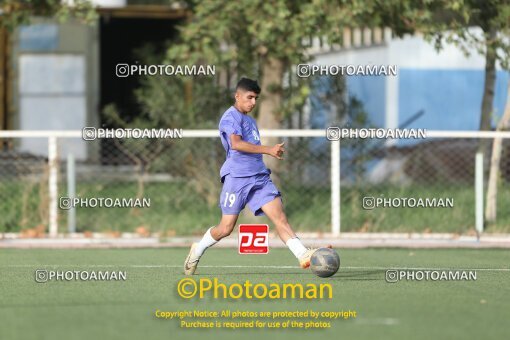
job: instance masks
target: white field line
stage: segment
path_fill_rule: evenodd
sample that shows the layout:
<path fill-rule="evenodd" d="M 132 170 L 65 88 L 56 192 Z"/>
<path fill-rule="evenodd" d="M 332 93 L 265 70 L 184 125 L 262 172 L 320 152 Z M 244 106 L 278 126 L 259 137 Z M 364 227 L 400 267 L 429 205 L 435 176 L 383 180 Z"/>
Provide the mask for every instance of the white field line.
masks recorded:
<path fill-rule="evenodd" d="M 128 265 L 120 264 L 116 265 L 100 264 L 21 264 L 19 265 L 0 265 L 0 268 L 32 268 L 61 267 L 73 267 L 80 268 L 78 267 L 116 268 L 122 267 L 135 268 L 181 268 L 183 265 Z M 341 266 L 339 270 L 346 269 L 352 269 L 357 270 L 361 269 L 372 270 L 423 270 L 468 271 L 473 270 L 477 271 L 502 272 L 510 272 L 510 268 L 449 268 L 441 267 L 437 268 L 429 267 L 395 267 L 387 266 L 389 267 L 369 266 Z M 297 266 L 282 266 L 260 265 L 204 265 L 199 268 L 239 268 L 284 269 L 301 269 Z"/>

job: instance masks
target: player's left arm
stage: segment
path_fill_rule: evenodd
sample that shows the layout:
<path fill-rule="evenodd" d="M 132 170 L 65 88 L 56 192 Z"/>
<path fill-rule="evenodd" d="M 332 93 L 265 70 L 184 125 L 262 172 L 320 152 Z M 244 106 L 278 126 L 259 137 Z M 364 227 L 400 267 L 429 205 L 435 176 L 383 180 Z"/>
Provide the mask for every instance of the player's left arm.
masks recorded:
<path fill-rule="evenodd" d="M 269 155 L 282 161 L 284 151 L 285 153 L 285 148 L 283 147 L 284 143 L 277 144 L 271 147 L 272 146 L 257 145 L 244 141 L 240 135 L 231 134 L 230 138 L 232 149 L 235 150 L 248 153 L 265 154 Z"/>

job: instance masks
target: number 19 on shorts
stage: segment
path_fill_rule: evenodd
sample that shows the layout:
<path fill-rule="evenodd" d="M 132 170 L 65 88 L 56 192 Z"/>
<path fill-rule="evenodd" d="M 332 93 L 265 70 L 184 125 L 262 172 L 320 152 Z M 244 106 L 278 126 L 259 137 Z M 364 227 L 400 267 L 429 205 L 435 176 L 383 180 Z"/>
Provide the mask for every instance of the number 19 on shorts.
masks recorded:
<path fill-rule="evenodd" d="M 239 254 L 268 254 L 268 236 L 269 226 L 266 224 L 241 224 L 239 227 Z"/>
<path fill-rule="evenodd" d="M 235 192 L 230 194 L 229 192 L 225 192 L 224 203 L 224 207 L 232 207 L 235 202 L 236 198 Z"/>

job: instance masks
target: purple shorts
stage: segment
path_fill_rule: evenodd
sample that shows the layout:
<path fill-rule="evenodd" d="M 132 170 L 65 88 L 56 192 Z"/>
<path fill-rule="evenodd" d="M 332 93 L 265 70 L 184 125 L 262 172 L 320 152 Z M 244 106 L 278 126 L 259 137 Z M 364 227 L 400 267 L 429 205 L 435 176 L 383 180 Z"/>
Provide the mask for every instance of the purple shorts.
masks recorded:
<path fill-rule="evenodd" d="M 260 174 L 249 177 L 233 177 L 229 175 L 225 176 L 219 204 L 223 215 L 238 215 L 244 208 L 247 204 L 256 217 L 264 214 L 261 207 L 282 195 L 271 180 L 269 174 Z"/>

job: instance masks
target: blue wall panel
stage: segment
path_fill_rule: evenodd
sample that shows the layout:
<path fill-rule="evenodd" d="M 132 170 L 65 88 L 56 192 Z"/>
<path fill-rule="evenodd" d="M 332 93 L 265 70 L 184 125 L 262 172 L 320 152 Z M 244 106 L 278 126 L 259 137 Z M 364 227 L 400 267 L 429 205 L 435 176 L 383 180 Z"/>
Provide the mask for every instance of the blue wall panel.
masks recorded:
<path fill-rule="evenodd" d="M 411 128 L 424 128 L 438 130 L 479 130 L 480 112 L 483 91 L 484 77 L 484 70 L 433 70 L 411 69 L 399 69 L 399 122 L 400 124 L 422 108 L 426 113 L 412 124 Z M 501 116 L 505 106 L 508 78 L 508 73 L 501 71 L 497 71 L 497 79 L 496 92 L 494 103 L 496 115 Z"/>
<path fill-rule="evenodd" d="M 363 102 L 365 111 L 367 112 L 371 124 L 377 127 L 385 127 L 385 76 L 353 76 L 351 77 L 347 77 L 347 82 L 348 92 L 351 97 L 353 95 Z"/>

